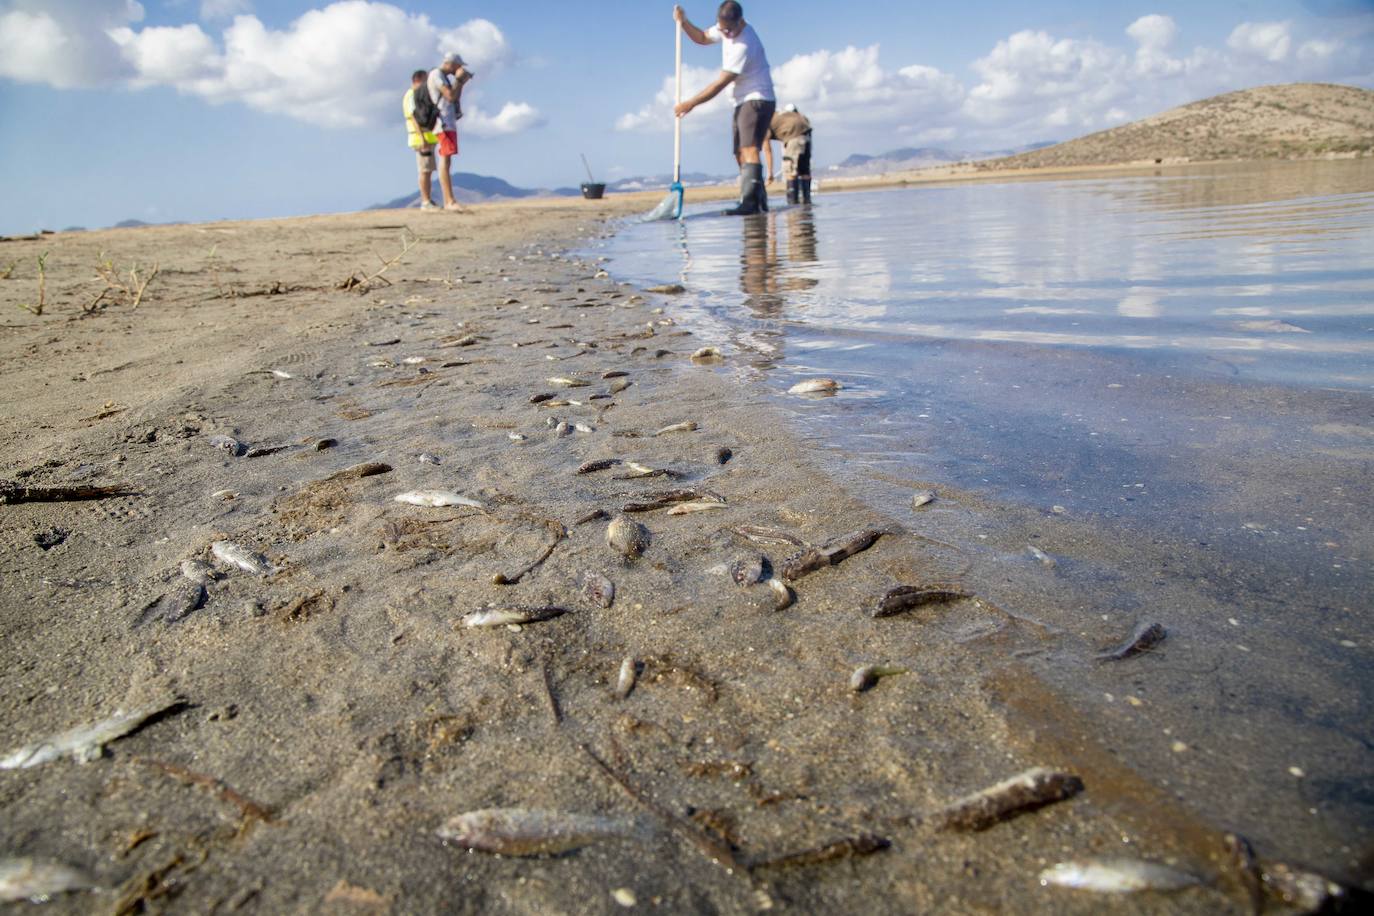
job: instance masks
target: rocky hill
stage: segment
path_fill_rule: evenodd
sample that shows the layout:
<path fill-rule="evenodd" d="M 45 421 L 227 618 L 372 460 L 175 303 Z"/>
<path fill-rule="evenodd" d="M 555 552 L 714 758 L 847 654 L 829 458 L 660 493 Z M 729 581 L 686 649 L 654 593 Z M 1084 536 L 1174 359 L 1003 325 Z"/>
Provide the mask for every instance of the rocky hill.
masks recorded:
<path fill-rule="evenodd" d="M 1316 157 L 1330 155 L 1374 155 L 1374 91 L 1333 84 L 1300 83 L 1260 87 L 1225 94 L 1166 111 L 1152 117 L 1039 150 L 976 164 L 978 169 L 1032 168 L 1166 162 Z"/>

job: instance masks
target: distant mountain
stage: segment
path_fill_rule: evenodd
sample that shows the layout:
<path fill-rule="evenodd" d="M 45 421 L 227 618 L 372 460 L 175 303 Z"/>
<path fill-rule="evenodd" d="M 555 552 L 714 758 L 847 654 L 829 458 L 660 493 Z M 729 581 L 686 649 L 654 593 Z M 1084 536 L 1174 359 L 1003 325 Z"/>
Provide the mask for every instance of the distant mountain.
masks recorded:
<path fill-rule="evenodd" d="M 1331 84 L 1300 83 L 1252 88 L 1205 99 L 1132 123 L 1043 149 L 979 164 L 980 169 L 1028 168 L 1193 161 L 1369 155 L 1374 152 L 1374 91 Z"/>
<path fill-rule="evenodd" d="M 855 177 L 897 171 L 905 171 L 993 159 L 1050 146 L 1051 142 L 1042 142 L 1010 150 L 984 151 L 966 151 L 937 148 L 901 148 L 876 155 L 854 154 L 827 169 L 826 173 L 833 177 Z"/>
<path fill-rule="evenodd" d="M 154 224 L 137 219 L 126 219 L 115 224 L 110 228 L 138 228 L 150 226 Z"/>
<path fill-rule="evenodd" d="M 500 178 L 456 171 L 453 175 L 454 195 L 462 203 L 473 203 L 498 199 L 516 199 L 536 196 L 548 192 L 517 187 Z M 418 207 L 420 203 L 418 189 L 387 202 L 372 205 L 366 209 L 393 209 Z M 433 181 L 432 196 L 437 203 L 442 201 L 439 181 L 436 175 Z"/>

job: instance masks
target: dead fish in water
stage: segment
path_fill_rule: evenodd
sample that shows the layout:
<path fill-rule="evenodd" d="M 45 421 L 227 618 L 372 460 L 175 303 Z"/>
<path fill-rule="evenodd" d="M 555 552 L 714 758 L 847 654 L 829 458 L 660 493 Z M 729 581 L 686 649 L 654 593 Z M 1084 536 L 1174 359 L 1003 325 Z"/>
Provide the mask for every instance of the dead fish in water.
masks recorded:
<path fill-rule="evenodd" d="M 195 559 L 187 559 L 180 562 L 179 569 L 183 577 L 195 583 L 202 584 L 219 578 L 219 573 L 209 564 L 203 561 Z"/>
<path fill-rule="evenodd" d="M 1052 885 L 1096 892 L 1124 894 L 1145 891 L 1173 891 L 1200 884 L 1200 880 L 1195 876 L 1183 871 L 1148 861 L 1123 858 L 1109 858 L 1060 863 L 1040 871 L 1039 881 L 1042 886 Z"/>
<path fill-rule="evenodd" d="M 1349 899 L 1352 895 L 1345 887 L 1319 874 L 1297 869 L 1282 863 L 1268 862 L 1261 867 L 1261 878 L 1265 892 L 1278 901 L 1302 913 L 1346 912 L 1341 905 L 1358 903 Z M 1368 895 L 1361 895 L 1361 899 L 1368 901 Z M 1348 911 L 1355 912 L 1353 907 Z"/>
<path fill-rule="evenodd" d="M 315 451 L 324 451 L 334 447 L 338 444 L 336 439 L 328 437 L 324 437 L 314 441 L 312 446 Z"/>
<path fill-rule="evenodd" d="M 238 492 L 230 489 L 222 489 L 211 494 L 211 498 L 223 501 L 232 501 L 238 497 Z"/>
<path fill-rule="evenodd" d="M 210 445 L 215 448 L 226 452 L 231 455 L 236 457 L 242 455 L 247 449 L 240 441 L 232 437 L 225 435 L 213 435 L 207 440 Z"/>
<path fill-rule="evenodd" d="M 665 476 L 676 479 L 686 476 L 680 472 L 668 469 L 652 468 L 632 461 L 625 463 L 625 467 L 629 469 L 632 473 L 616 475 L 614 479 L 624 480 Z"/>
<path fill-rule="evenodd" d="M 1042 565 L 1048 568 L 1055 568 L 1057 565 L 1055 558 L 1034 545 L 1027 545 L 1028 553 Z"/>
<path fill-rule="evenodd" d="M 547 383 L 570 388 L 587 387 L 591 384 L 589 381 L 581 379 L 568 377 L 551 377 L 546 379 Z"/>
<path fill-rule="evenodd" d="M 741 587 L 748 587 L 758 584 L 764 578 L 767 559 L 760 555 L 751 555 L 735 560 L 729 568 L 729 572 L 734 582 Z"/>
<path fill-rule="evenodd" d="M 734 453 L 729 447 L 721 447 L 716 450 L 715 454 L 715 458 L 718 464 L 723 465 L 732 459 Z"/>
<path fill-rule="evenodd" d="M 244 456 L 249 459 L 268 456 L 284 451 L 291 447 L 286 445 L 280 445 L 278 446 L 260 446 L 249 449 Z"/>
<path fill-rule="evenodd" d="M 184 701 L 177 699 L 171 702 L 143 707 L 130 711 L 117 710 L 112 716 L 100 722 L 72 729 L 19 749 L 0 760 L 0 769 L 25 769 L 40 765 L 69 755 L 79 763 L 86 763 L 101 757 L 105 745 L 137 730 L 151 718 L 184 706 Z"/>
<path fill-rule="evenodd" d="M 710 500 L 700 500 L 680 503 L 669 508 L 667 514 L 676 516 L 696 513 L 704 511 L 719 510 L 727 508 L 723 503 Z"/>
<path fill-rule="evenodd" d="M 484 609 L 465 615 L 462 619 L 463 626 L 469 628 L 520 625 L 550 620 L 568 613 L 565 608 L 554 606 L 529 607 L 525 606 L 514 606 Z"/>
<path fill-rule="evenodd" d="M 295 377 L 292 374 L 283 370 L 277 369 L 272 369 L 271 374 L 275 377 L 281 379 L 291 379 Z"/>
<path fill-rule="evenodd" d="M 631 836 L 637 832 L 636 825 L 631 821 L 553 811 L 516 808 L 481 809 L 449 819 L 437 832 L 439 837 L 467 849 L 510 856 L 533 856 L 558 854 L 579 848 L 600 840 Z"/>
<path fill-rule="evenodd" d="M 531 404 L 539 404 L 550 400 L 556 397 L 556 395 L 552 393 L 539 393 L 531 396 L 527 401 Z"/>
<path fill-rule="evenodd" d="M 828 378 L 816 378 L 797 383 L 787 390 L 789 394 L 797 395 L 818 394 L 833 394 L 844 387 L 838 381 Z"/>
<path fill-rule="evenodd" d="M 936 491 L 931 490 L 920 490 L 913 493 L 912 500 L 912 509 L 918 509 L 933 502 L 937 497 Z"/>
<path fill-rule="evenodd" d="M 639 493 L 622 507 L 622 511 L 630 513 L 652 511 L 672 504 L 692 501 L 725 504 L 724 498 L 708 490 L 697 488 L 683 488 L 653 493 Z"/>
<path fill-rule="evenodd" d="M 508 432 L 508 439 L 514 442 L 526 441 L 527 437 L 522 434 L 514 432 Z"/>
<path fill-rule="evenodd" d="M 689 420 L 667 426 L 651 434 L 655 437 L 667 434 L 679 432 L 689 432 L 698 430 L 698 424 L 694 421 Z"/>
<path fill-rule="evenodd" d="M 621 460 L 616 458 L 607 458 L 586 461 L 576 469 L 575 473 L 581 475 L 607 469 L 614 466 L 621 464 Z"/>
<path fill-rule="evenodd" d="M 835 565 L 852 556 L 867 549 L 887 532 L 879 529 L 864 529 L 832 540 L 820 547 L 807 547 L 785 560 L 782 566 L 782 574 L 785 579 L 795 580 L 823 568 Z"/>
<path fill-rule="evenodd" d="M 632 382 L 624 378 L 613 381 L 609 387 L 609 392 L 612 394 L 617 394 L 624 391 L 631 386 Z"/>
<path fill-rule="evenodd" d="M 1022 812 L 1070 798 L 1083 790 L 1083 783 L 1077 776 L 1044 768 L 1033 768 L 987 789 L 957 800 L 938 813 L 935 818 L 938 829 L 968 832 L 984 830 Z"/>
<path fill-rule="evenodd" d="M 76 891 L 92 890 L 97 886 L 93 878 L 79 869 L 60 863 L 23 857 L 19 858 L 0 858 L 0 902 L 12 902 L 27 901 L 34 903 L 44 903 L 59 894 Z"/>
<path fill-rule="evenodd" d="M 884 837 L 867 834 L 852 837 L 844 837 L 811 849 L 788 853 L 754 861 L 749 864 L 750 870 L 772 867 L 801 866 L 819 864 L 844 858 L 869 855 L 891 847 L 891 842 Z"/>
<path fill-rule="evenodd" d="M 601 379 L 607 380 L 626 377 L 629 373 L 623 370 L 608 370 L 601 375 Z"/>
<path fill-rule="evenodd" d="M 889 590 L 880 600 L 871 613 L 872 618 L 882 618 L 905 612 L 927 604 L 948 602 L 972 597 L 972 593 L 957 589 L 939 586 L 898 586 Z"/>
<path fill-rule="evenodd" d="M 393 468 L 389 465 L 381 462 L 364 462 L 344 469 L 324 478 L 325 482 L 356 479 L 361 479 L 391 472 Z"/>
<path fill-rule="evenodd" d="M 274 570 L 263 556 L 239 544 L 229 541 L 217 541 L 212 543 L 211 548 L 212 556 L 224 563 L 254 575 L 270 575 Z"/>
<path fill-rule="evenodd" d="M 763 546 L 772 546 L 783 545 L 799 547 L 806 546 L 804 541 L 784 530 L 762 526 L 750 525 L 740 525 L 728 529 L 734 534 L 744 540 Z"/>
<path fill-rule="evenodd" d="M 608 546 L 627 557 L 632 558 L 642 555 L 652 541 L 650 531 L 643 525 L 621 515 L 614 518 L 608 526 L 606 536 Z"/>
<path fill-rule="evenodd" d="M 675 295 L 685 293 L 687 289 L 679 284 L 664 284 L 651 287 L 646 287 L 643 292 L 662 295 Z"/>
<path fill-rule="evenodd" d="M 604 576 L 593 573 L 589 573 L 583 576 L 582 587 L 582 594 L 591 602 L 604 609 L 609 609 L 613 604 L 616 592 L 616 588 L 613 582 Z"/>
<path fill-rule="evenodd" d="M 615 694 L 619 699 L 625 699 L 633 690 L 637 680 L 639 668 L 638 662 L 632 657 L 627 656 L 623 659 L 618 672 Z"/>
<path fill-rule="evenodd" d="M 719 348 L 712 346 L 706 346 L 700 348 L 691 354 L 691 360 L 695 362 L 718 362 L 723 361 L 723 356 L 722 352 Z"/>
<path fill-rule="evenodd" d="M 876 686 L 880 678 L 907 673 L 909 669 L 902 667 L 875 665 L 865 665 L 856 669 L 851 675 L 849 681 L 849 688 L 855 692 L 864 692 Z"/>
<path fill-rule="evenodd" d="M 436 508 L 443 507 L 469 507 L 485 511 L 485 505 L 477 500 L 466 497 L 451 491 L 433 490 L 418 490 L 405 492 L 393 497 L 393 501 L 416 506 Z"/>
<path fill-rule="evenodd" d="M 1159 623 L 1141 624 L 1126 641 L 1116 648 L 1099 654 L 1095 658 L 1099 661 L 1116 661 L 1125 659 L 1150 650 L 1161 643 L 1167 637 L 1167 630 Z"/>
<path fill-rule="evenodd" d="M 201 607 L 206 599 L 206 590 L 203 583 L 183 580 L 172 587 L 171 591 L 159 598 L 154 606 L 156 616 L 160 616 L 168 624 L 179 622 Z"/>
<path fill-rule="evenodd" d="M 578 421 L 572 424 L 574 430 L 586 434 L 595 432 L 595 428 L 586 423 Z"/>

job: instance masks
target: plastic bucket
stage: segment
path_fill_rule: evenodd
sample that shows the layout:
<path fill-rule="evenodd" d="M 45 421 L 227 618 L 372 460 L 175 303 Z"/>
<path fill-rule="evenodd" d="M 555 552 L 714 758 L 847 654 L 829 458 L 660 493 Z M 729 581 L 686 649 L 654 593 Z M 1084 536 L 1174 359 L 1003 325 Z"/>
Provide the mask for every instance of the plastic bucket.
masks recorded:
<path fill-rule="evenodd" d="M 606 187 L 604 183 L 592 183 L 591 182 L 581 184 L 581 193 L 585 199 L 602 199 Z"/>

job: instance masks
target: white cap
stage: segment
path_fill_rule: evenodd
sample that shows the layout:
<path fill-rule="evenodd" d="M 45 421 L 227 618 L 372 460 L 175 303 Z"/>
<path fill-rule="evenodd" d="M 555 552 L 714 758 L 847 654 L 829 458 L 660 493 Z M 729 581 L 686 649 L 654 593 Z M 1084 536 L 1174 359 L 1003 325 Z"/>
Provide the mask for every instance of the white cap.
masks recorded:
<path fill-rule="evenodd" d="M 788 103 L 790 104 L 785 105 L 783 109 L 784 112 L 797 112 L 797 105 Z"/>
<path fill-rule="evenodd" d="M 454 52 L 450 52 L 445 55 L 442 61 L 443 64 L 455 64 L 461 67 L 466 66 L 460 54 Z"/>

